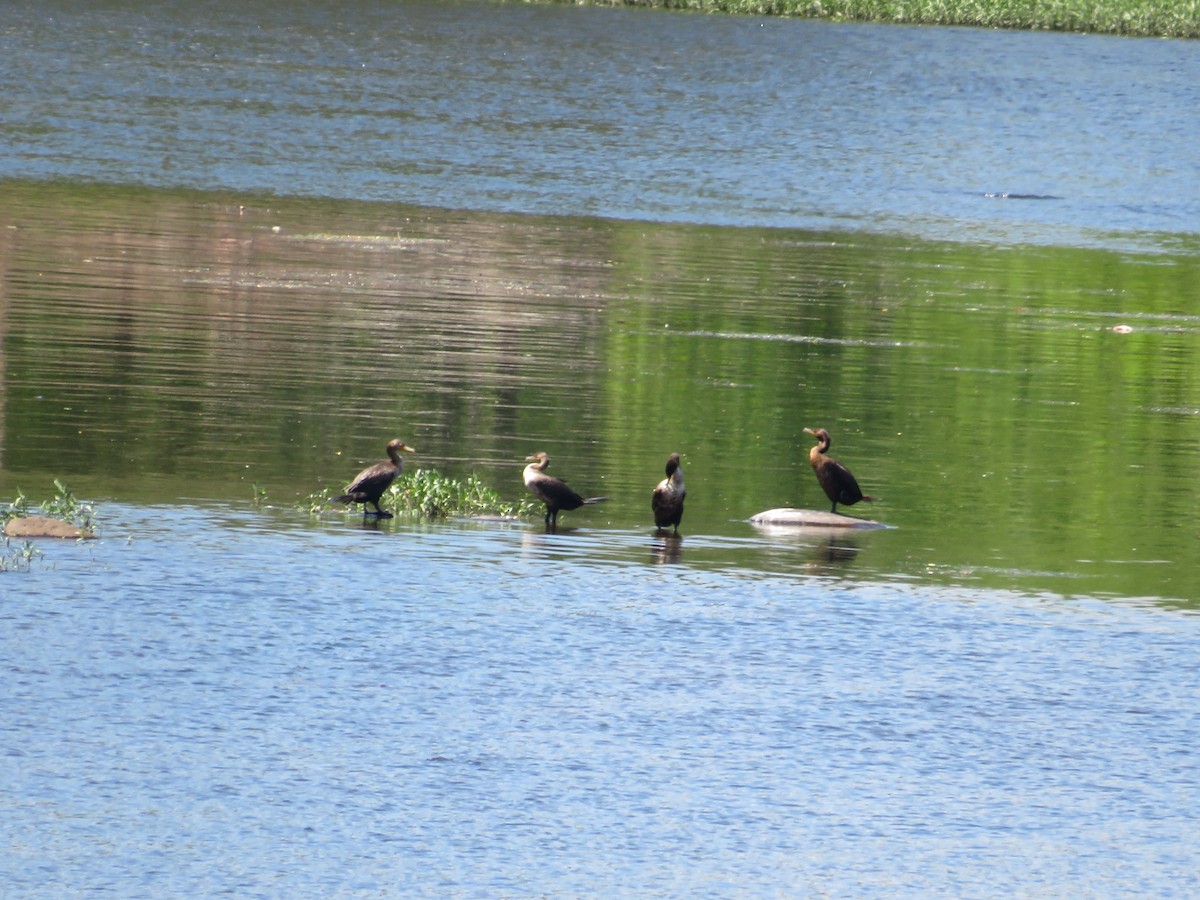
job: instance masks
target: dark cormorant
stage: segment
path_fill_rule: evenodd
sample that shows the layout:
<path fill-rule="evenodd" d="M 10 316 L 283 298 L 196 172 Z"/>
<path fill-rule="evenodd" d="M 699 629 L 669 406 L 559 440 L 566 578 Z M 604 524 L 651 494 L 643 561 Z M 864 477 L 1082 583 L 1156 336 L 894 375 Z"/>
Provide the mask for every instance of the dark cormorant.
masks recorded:
<path fill-rule="evenodd" d="M 574 510 L 582 506 L 606 501 L 606 497 L 583 498 L 561 480 L 544 473 L 551 460 L 545 452 L 539 452 L 525 459 L 529 464 L 525 467 L 523 476 L 526 487 L 533 495 L 546 504 L 547 510 L 545 520 L 548 527 L 556 525 L 558 511 L 563 510 Z"/>
<path fill-rule="evenodd" d="M 665 529 L 672 525 L 676 534 L 683 515 L 686 491 L 679 453 L 672 453 L 668 458 L 665 469 L 667 477 L 660 482 L 653 491 L 651 503 L 656 525 L 659 529 Z"/>
<path fill-rule="evenodd" d="M 804 427 L 803 431 L 818 438 L 818 443 L 811 448 L 809 454 L 809 461 L 823 490 L 832 503 L 831 511 L 835 513 L 838 503 L 849 506 L 861 501 L 875 501 L 874 497 L 864 496 L 853 474 L 841 463 L 825 455 L 830 446 L 830 436 L 824 428 L 812 429 Z"/>
<path fill-rule="evenodd" d="M 364 516 L 370 515 L 365 505 L 369 503 L 375 506 L 375 515 L 380 518 L 392 518 L 392 514 L 385 512 L 380 508 L 379 501 L 383 494 L 401 472 L 403 464 L 400 452 L 415 452 L 400 439 L 394 439 L 388 443 L 386 450 L 390 461 L 383 461 L 362 470 L 346 488 L 344 494 L 334 498 L 335 502 L 363 504 Z"/>

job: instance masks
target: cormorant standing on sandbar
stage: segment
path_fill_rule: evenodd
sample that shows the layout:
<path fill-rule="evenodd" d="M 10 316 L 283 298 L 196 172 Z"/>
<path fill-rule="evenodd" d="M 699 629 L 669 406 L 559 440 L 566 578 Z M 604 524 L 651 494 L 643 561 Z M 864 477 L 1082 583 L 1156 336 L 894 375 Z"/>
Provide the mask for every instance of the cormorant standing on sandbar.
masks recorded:
<path fill-rule="evenodd" d="M 536 498 L 545 503 L 547 508 L 545 520 L 547 526 L 556 526 L 558 512 L 564 510 L 570 511 L 580 507 L 605 501 L 606 497 L 583 498 L 561 480 L 544 473 L 551 459 L 545 452 L 539 452 L 526 458 L 527 463 L 523 474 L 525 486 Z"/>
<path fill-rule="evenodd" d="M 363 504 L 364 516 L 369 515 L 366 505 L 370 503 L 376 508 L 374 515 L 380 518 L 393 518 L 392 514 L 382 510 L 378 502 L 383 494 L 401 472 L 403 464 L 400 452 L 416 452 L 399 439 L 394 439 L 388 443 L 386 450 L 390 461 L 383 461 L 362 470 L 346 488 L 345 493 L 334 498 L 334 502 Z"/>
<path fill-rule="evenodd" d="M 668 458 L 665 469 L 667 477 L 658 484 L 652 494 L 651 504 L 657 528 L 662 529 L 673 526 L 676 535 L 682 518 L 686 493 L 679 453 L 672 453 Z"/>

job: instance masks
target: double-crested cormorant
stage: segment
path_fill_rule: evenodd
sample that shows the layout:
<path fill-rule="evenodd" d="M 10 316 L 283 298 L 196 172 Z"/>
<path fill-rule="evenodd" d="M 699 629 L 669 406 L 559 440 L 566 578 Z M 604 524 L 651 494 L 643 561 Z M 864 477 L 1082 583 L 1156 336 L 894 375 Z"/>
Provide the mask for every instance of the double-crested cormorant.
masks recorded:
<path fill-rule="evenodd" d="M 562 510 L 574 510 L 580 507 L 605 501 L 606 497 L 583 498 L 561 480 L 544 473 L 551 460 L 545 452 L 539 452 L 525 459 L 529 464 L 525 467 L 523 476 L 526 487 L 533 495 L 546 504 L 547 510 L 545 520 L 547 526 L 556 525 L 558 512 Z"/>
<path fill-rule="evenodd" d="M 660 482 L 653 491 L 651 503 L 656 525 L 661 530 L 673 525 L 676 535 L 683 515 L 686 491 L 679 453 L 672 453 L 668 458 L 665 469 L 667 477 Z"/>
<path fill-rule="evenodd" d="M 875 501 L 874 497 L 864 496 L 853 474 L 841 463 L 825 455 L 830 446 L 830 436 L 824 428 L 812 429 L 804 427 L 803 431 L 818 438 L 818 444 L 810 448 L 809 460 L 820 484 L 827 496 L 832 502 L 831 511 L 835 513 L 838 502 L 848 506 L 861 501 Z"/>
<path fill-rule="evenodd" d="M 392 514 L 385 512 L 380 508 L 379 501 L 383 494 L 401 472 L 403 464 L 400 452 L 415 452 L 400 439 L 394 439 L 388 443 L 386 450 L 390 461 L 383 461 L 362 470 L 346 488 L 344 494 L 334 498 L 335 502 L 363 504 L 364 516 L 370 514 L 365 506 L 369 503 L 375 506 L 375 515 L 380 518 L 392 518 Z"/>

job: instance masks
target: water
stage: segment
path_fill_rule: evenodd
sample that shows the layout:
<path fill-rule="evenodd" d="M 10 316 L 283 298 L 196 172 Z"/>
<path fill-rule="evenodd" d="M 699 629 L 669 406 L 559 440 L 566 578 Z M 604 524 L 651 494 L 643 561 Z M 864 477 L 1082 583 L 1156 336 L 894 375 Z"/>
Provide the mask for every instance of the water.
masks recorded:
<path fill-rule="evenodd" d="M 40 544 L 28 571 L 0 571 L 0 874 L 6 896 L 815 895 L 847 896 L 1194 895 L 1197 887 L 1196 628 L 1198 503 L 1195 122 L 1185 115 L 1196 68 L 1191 44 L 467 4 L 294 4 L 282 13 L 200 4 L 84 9 L 64 3 L 7 7 L 0 37 L 9 85 L 0 123 L 0 496 L 48 497 L 58 477 L 97 507 L 98 541 Z M 308 509 L 305 495 L 343 482 L 399 435 L 420 450 L 411 463 L 481 480 L 515 501 L 524 455 L 546 448 L 556 473 L 609 503 L 563 515 L 562 524 L 386 521 Z M 745 518 L 771 505 L 824 506 L 806 459 L 805 426 L 824 426 L 877 505 L 859 510 L 893 527 L 864 533 L 755 529 Z M 671 450 L 684 451 L 690 498 L 679 541 L 648 529 L 649 492 Z M 22 547 L 0 549 L 20 569 Z"/>
<path fill-rule="evenodd" d="M 60 2 L 7 4 L 0 45 L 7 72 L 3 167 L 7 176 L 78 179 L 404 202 L 442 207 L 745 225 L 866 228 L 929 236 L 1027 242 L 1173 245 L 1200 217 L 1194 116 L 1200 65 L 1189 42 L 689 16 L 601 9 L 416 2 L 299 3 L 248 10 L 216 1 L 110 9 Z M 1052 198 L 996 201 L 988 193 Z"/>
<path fill-rule="evenodd" d="M 962 592 L 900 582 L 877 584 L 720 566 L 648 567 L 649 536 L 617 531 L 570 535 L 452 525 L 365 535 L 353 524 L 304 529 L 271 514 L 112 505 L 105 542 L 56 550 L 56 569 L 39 575 L 37 593 L 6 596 L 5 795 L 6 884 L 14 895 L 339 894 L 465 895 L 634 893 L 959 895 L 1192 893 L 1196 886 L 1191 828 L 1195 807 L 1194 680 L 1181 676 L 1194 652 L 1196 620 L 1151 608 L 999 591 Z"/>

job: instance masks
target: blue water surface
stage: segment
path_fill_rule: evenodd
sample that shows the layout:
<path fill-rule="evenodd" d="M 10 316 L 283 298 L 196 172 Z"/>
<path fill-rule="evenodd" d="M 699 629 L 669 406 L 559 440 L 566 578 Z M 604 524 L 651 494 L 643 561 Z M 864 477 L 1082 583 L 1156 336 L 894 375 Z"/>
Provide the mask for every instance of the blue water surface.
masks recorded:
<path fill-rule="evenodd" d="M 538 5 L 376 0 L 334 5 L 320 0 L 247 7 L 216 0 L 185 4 L 134 3 L 112 8 L 68 0 L 7 3 L 0 38 L 6 89 L 0 112 L 0 177 L 67 179 L 403 202 L 442 207 L 740 225 L 881 230 L 955 239 L 1172 248 L 1200 222 L 1200 120 L 1194 114 L 1200 62 L 1190 41 L 852 24 Z"/>
<path fill-rule="evenodd" d="M 0 572 L 0 895 L 16 897 L 643 896 L 1193 896 L 1200 892 L 1197 617 L 1155 602 L 996 590 L 881 572 L 846 579 L 748 527 L 688 536 L 669 552 L 645 531 L 591 526 L 547 536 L 537 527 L 394 523 L 365 531 L 358 521 L 186 500 L 160 506 L 104 498 L 99 541 L 46 545 L 28 572 Z M 549 215 L 892 232 L 939 238 L 1193 251 L 1200 212 L 1200 118 L 1194 116 L 1200 61 L 1193 42 L 860 25 L 466 2 L 110 3 L 16 0 L 0 15 L 0 178 L 340 198 Z"/>
<path fill-rule="evenodd" d="M 4 575 L 0 766 L 0 872 L 9 896 L 121 895 L 366 896 L 830 895 L 835 896 L 1188 895 L 1200 887 L 1194 826 L 1200 795 L 1195 739 L 1197 618 L 1147 605 L 761 572 L 718 564 L 723 539 L 684 540 L 680 563 L 649 566 L 650 534 L 580 530 L 551 535 L 529 527 L 394 524 L 365 532 L 354 517 L 313 527 L 307 516 L 221 508 L 111 507 L 102 540 L 59 547 L 18 580 Z"/>

